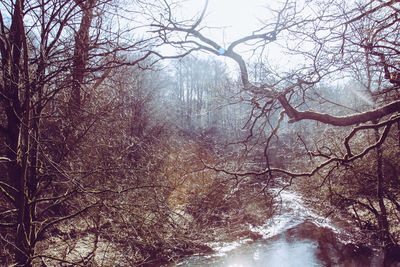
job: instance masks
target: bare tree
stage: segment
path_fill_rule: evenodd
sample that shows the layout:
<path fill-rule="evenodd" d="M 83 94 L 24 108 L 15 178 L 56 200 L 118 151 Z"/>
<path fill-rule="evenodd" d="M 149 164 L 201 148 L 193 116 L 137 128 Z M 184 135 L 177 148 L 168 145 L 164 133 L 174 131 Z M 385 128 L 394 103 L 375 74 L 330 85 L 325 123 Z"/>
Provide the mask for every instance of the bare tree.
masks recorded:
<path fill-rule="evenodd" d="M 206 59 L 197 59 L 193 57 L 188 57 L 176 61 L 173 67 L 171 80 L 173 80 L 172 87 L 167 93 L 170 97 L 168 104 L 175 107 L 175 116 L 178 120 L 177 126 L 187 132 L 192 133 L 206 131 L 210 131 L 214 126 L 215 130 L 219 126 L 216 118 L 220 115 L 220 111 L 217 110 L 223 101 L 220 93 L 228 81 L 229 83 L 229 78 L 226 72 L 226 67 L 219 62 Z"/>
<path fill-rule="evenodd" d="M 93 184 L 79 175 L 82 165 L 71 159 L 79 154 L 80 143 L 91 129 L 101 114 L 90 114 L 87 104 L 98 88 L 107 77 L 112 69 L 125 64 L 134 65 L 152 54 L 147 51 L 142 51 L 144 40 L 139 40 L 128 43 L 121 40 L 131 35 L 131 30 L 118 30 L 113 33 L 108 30 L 112 27 L 109 15 L 118 8 L 113 1 L 32 1 L 17 0 L 9 2 L 0 2 L 0 35 L 1 69 L 0 96 L 1 106 L 0 110 L 1 160 L 1 171 L 0 186 L 2 207 L 0 213 L 1 243 L 7 251 L 12 252 L 14 257 L 7 258 L 6 264 L 16 263 L 21 266 L 31 266 L 33 261 L 47 256 L 36 254 L 36 247 L 39 242 L 47 238 L 49 233 L 56 225 L 81 215 L 102 205 L 97 198 L 88 198 L 93 189 Z M 129 51 L 134 51 L 141 55 L 131 62 L 123 55 Z M 108 111 L 106 104 L 103 112 Z"/>
<path fill-rule="evenodd" d="M 377 159 L 374 201 L 368 204 L 357 202 L 374 213 L 381 239 L 384 245 L 395 242 L 390 232 L 386 203 L 398 207 L 398 196 L 386 197 L 384 192 L 391 192 L 390 185 L 385 190 L 382 166 L 382 149 L 392 135 L 397 134 L 393 126 L 399 123 L 399 114 L 400 108 L 398 74 L 399 50 L 399 22 L 398 17 L 399 5 L 398 1 L 375 1 L 349 4 L 343 1 L 320 2 L 318 6 L 306 1 L 302 7 L 295 0 L 282 3 L 281 9 L 271 10 L 276 19 L 267 21 L 251 34 L 231 42 L 225 47 L 210 38 L 204 33 L 207 25 L 203 25 L 207 4 L 197 18 L 190 21 L 174 17 L 173 10 L 167 1 L 164 15 L 155 17 L 152 26 L 162 43 L 172 46 L 182 52 L 177 57 L 198 51 L 204 51 L 216 56 L 230 58 L 239 66 L 242 90 L 252 95 L 253 110 L 249 118 L 250 128 L 255 131 L 257 123 L 264 120 L 264 124 L 270 134 L 264 139 L 266 168 L 258 172 L 240 172 L 209 166 L 217 170 L 236 175 L 264 174 L 267 178 L 279 174 L 291 178 L 303 176 L 310 177 L 317 175 L 328 177 L 333 169 L 337 166 L 348 166 L 376 154 Z M 323 124 L 339 130 L 332 130 L 342 142 L 338 144 L 329 144 L 326 148 L 317 147 L 314 152 L 309 141 L 298 136 L 305 151 L 304 162 L 308 157 L 307 167 L 302 170 L 271 165 L 267 153 L 273 139 L 278 137 L 279 129 L 293 123 L 299 124 L 305 120 Z M 245 46 L 268 66 L 272 58 L 267 58 L 264 53 L 273 42 L 281 45 L 296 64 L 267 70 L 269 78 L 252 81 L 248 68 L 250 61 L 246 62 L 245 56 L 236 52 L 238 46 Z M 342 81 L 350 78 L 357 80 L 363 89 L 373 100 L 370 104 L 359 107 L 348 107 L 322 97 L 318 92 L 321 84 L 328 83 L 344 86 Z M 337 107 L 342 107 L 340 115 L 335 114 L 334 109 L 313 110 L 316 101 L 333 104 Z M 374 142 L 363 142 L 361 150 L 356 135 L 365 134 L 371 129 L 375 131 Z M 339 135 L 342 130 L 348 134 Z M 250 130 L 250 137 L 255 134 Z M 377 202 L 379 208 L 374 207 Z"/>

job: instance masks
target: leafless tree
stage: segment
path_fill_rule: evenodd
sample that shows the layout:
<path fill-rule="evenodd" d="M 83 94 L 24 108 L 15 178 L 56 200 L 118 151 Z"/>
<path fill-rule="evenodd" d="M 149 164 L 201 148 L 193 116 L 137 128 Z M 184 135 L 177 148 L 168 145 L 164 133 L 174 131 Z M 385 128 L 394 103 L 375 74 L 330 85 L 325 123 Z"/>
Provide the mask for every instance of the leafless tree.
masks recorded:
<path fill-rule="evenodd" d="M 313 5 L 309 0 L 302 4 L 288 0 L 283 2 L 280 9 L 270 9 L 274 17 L 256 29 L 251 34 L 238 39 L 225 46 L 208 37 L 205 32 L 209 25 L 204 25 L 204 18 L 207 11 L 207 0 L 204 8 L 195 19 L 187 20 L 175 16 L 173 7 L 168 1 L 164 1 L 164 13 L 160 16 L 155 17 L 151 26 L 163 44 L 171 46 L 182 53 L 169 57 L 177 57 L 201 51 L 220 57 L 225 57 L 234 61 L 239 68 L 242 90 L 251 95 L 253 107 L 250 118 L 250 136 L 254 136 L 257 124 L 264 120 L 269 133 L 264 141 L 266 168 L 258 172 L 241 172 L 210 166 L 211 168 L 235 175 L 263 174 L 267 177 L 283 175 L 289 178 L 320 175 L 328 177 L 336 166 L 349 166 L 376 154 L 376 190 L 372 198 L 356 202 L 361 206 L 366 207 L 374 214 L 380 238 L 384 244 L 395 243 L 388 220 L 388 206 L 398 207 L 398 195 L 392 196 L 389 184 L 385 186 L 382 165 L 382 150 L 389 141 L 390 136 L 399 134 L 393 126 L 399 123 L 399 115 L 400 107 L 398 73 L 399 51 L 399 1 L 371 1 L 367 3 L 348 3 L 344 1 L 319 1 L 319 5 Z M 279 131 L 291 124 L 300 124 L 304 121 L 311 121 L 328 126 L 342 143 L 312 149 L 309 140 L 298 136 L 306 153 L 304 157 L 308 167 L 302 169 L 284 168 L 271 164 L 268 155 L 268 150 L 273 139 L 278 137 Z M 249 71 L 250 60 L 245 60 L 246 55 L 236 52 L 239 46 L 245 46 L 267 66 L 276 58 L 268 58 L 265 53 L 273 43 L 280 45 L 295 64 L 276 68 L 268 67 L 268 79 L 252 80 Z M 343 80 L 355 79 L 371 101 L 368 105 L 356 107 L 330 101 L 318 93 L 323 84 L 346 86 Z M 375 136 L 373 142 L 358 142 L 356 136 L 366 134 L 370 130 L 374 130 Z M 332 109 L 318 109 L 316 102 L 329 103 L 342 108 L 339 115 Z M 341 135 L 342 130 L 348 133 Z"/>
<path fill-rule="evenodd" d="M 98 88 L 116 67 L 124 65 L 134 65 L 147 57 L 152 53 L 143 50 L 144 39 L 135 40 L 131 34 L 132 29 L 113 29 L 112 19 L 118 19 L 118 7 L 114 1 L 56 1 L 31 1 L 17 0 L 0 2 L 0 46 L 1 58 L 0 107 L 1 168 L 0 186 L 2 207 L 0 216 L 1 242 L 5 249 L 14 254 L 4 264 L 15 263 L 20 266 L 31 266 L 33 261 L 47 256 L 37 254 L 35 249 L 39 242 L 47 238 L 50 231 L 57 225 L 101 206 L 101 202 L 96 198 L 88 197 L 93 194 L 94 186 L 80 171 L 83 166 L 74 158 L 82 149 L 80 143 L 99 119 L 100 113 L 90 113 L 90 104 L 97 103 L 93 99 Z M 135 52 L 138 57 L 134 60 L 127 60 L 126 52 Z M 104 109 L 100 112 L 108 112 L 111 106 L 104 102 Z"/>

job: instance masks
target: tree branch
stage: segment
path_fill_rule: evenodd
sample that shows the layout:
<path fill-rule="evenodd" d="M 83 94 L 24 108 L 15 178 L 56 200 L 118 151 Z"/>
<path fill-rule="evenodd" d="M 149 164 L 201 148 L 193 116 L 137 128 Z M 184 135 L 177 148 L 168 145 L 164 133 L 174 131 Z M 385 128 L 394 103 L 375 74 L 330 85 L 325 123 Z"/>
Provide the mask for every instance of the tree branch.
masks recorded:
<path fill-rule="evenodd" d="M 36 256 L 32 257 L 32 260 L 36 258 L 46 258 L 60 262 L 70 264 L 74 266 L 83 266 L 81 267 L 87 266 L 86 264 L 82 264 L 75 262 L 70 261 L 63 259 L 48 255 L 44 255 L 40 254 L 38 255 L 34 255 Z"/>
<path fill-rule="evenodd" d="M 54 225 L 63 221 L 71 219 L 83 213 L 92 208 L 101 206 L 103 204 L 95 203 L 93 204 L 88 206 L 69 215 L 57 218 L 47 223 L 42 227 L 39 229 L 36 235 L 36 238 L 39 239 L 48 228 Z"/>
<path fill-rule="evenodd" d="M 303 120 L 312 120 L 336 126 L 349 126 L 367 122 L 372 120 L 376 120 L 388 115 L 398 112 L 400 112 L 400 100 L 394 101 L 386 105 L 376 109 L 369 111 L 358 113 L 352 115 L 342 116 L 333 116 L 325 113 L 321 113 L 309 110 L 307 111 L 299 111 L 292 107 L 289 103 L 285 96 L 281 95 L 278 99 L 282 105 L 290 119 L 289 123 L 291 123 Z"/>
<path fill-rule="evenodd" d="M 396 117 L 391 117 L 391 118 L 383 122 L 376 124 L 368 125 L 364 125 L 354 128 L 350 134 L 345 138 L 344 143 L 347 153 L 346 157 L 352 157 L 351 149 L 349 143 L 349 142 L 354 136 L 358 131 L 370 129 L 377 129 L 387 125 L 391 125 L 397 121 L 400 121 L 400 116 L 394 116 Z"/>

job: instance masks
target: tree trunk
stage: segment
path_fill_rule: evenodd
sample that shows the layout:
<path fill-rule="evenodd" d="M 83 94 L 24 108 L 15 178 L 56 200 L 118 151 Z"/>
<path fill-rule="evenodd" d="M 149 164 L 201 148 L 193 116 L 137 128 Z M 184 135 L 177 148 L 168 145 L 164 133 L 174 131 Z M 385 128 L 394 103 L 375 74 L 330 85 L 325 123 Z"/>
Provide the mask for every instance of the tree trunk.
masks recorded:
<path fill-rule="evenodd" d="M 400 122 L 397 123 L 398 133 L 397 131 L 398 137 L 398 145 L 400 150 Z"/>
<path fill-rule="evenodd" d="M 24 0 L 16 0 L 13 7 L 14 11 L 10 28 L 9 41 L 7 46 L 3 46 L 2 53 L 3 80 L 7 96 L 5 111 L 7 118 L 7 136 L 6 140 L 7 156 L 12 160 L 7 167 L 7 181 L 11 186 L 6 188 L 9 190 L 10 201 L 14 206 L 16 210 L 16 217 L 14 237 L 15 239 L 14 253 L 17 266 L 30 266 L 36 243 L 35 236 L 34 213 L 35 205 L 30 201 L 36 190 L 36 184 L 33 178 L 36 170 L 31 168 L 32 162 L 36 162 L 36 153 L 32 154 L 32 137 L 37 135 L 32 129 L 31 90 L 30 85 L 28 57 L 28 50 L 23 19 Z"/>
<path fill-rule="evenodd" d="M 383 165 L 383 161 L 382 148 L 380 144 L 376 149 L 377 155 L 377 190 L 376 192 L 380 211 L 378 217 L 379 236 L 382 241 L 384 246 L 388 245 L 388 242 L 390 242 L 389 224 L 387 218 L 387 212 L 386 207 L 384 201 L 384 184 Z M 378 130 L 379 129 L 375 129 L 375 136 L 377 142 L 380 137 Z"/>
<path fill-rule="evenodd" d="M 86 73 L 87 64 L 89 56 L 90 44 L 90 30 L 92 21 L 94 16 L 93 14 L 93 10 L 96 4 L 97 0 L 90 0 L 85 2 L 76 0 L 75 2 L 79 5 L 82 10 L 82 16 L 79 29 L 75 36 L 75 43 L 73 59 L 72 76 L 72 86 L 71 97 L 69 103 L 70 111 L 78 111 L 81 106 L 81 87 L 85 77 Z"/>

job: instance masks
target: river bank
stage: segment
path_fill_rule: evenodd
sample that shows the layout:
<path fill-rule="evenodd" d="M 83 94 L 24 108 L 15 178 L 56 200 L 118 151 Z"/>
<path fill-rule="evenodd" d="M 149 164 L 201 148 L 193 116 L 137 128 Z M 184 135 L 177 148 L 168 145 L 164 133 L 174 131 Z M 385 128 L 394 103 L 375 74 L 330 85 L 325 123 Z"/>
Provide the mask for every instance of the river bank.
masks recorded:
<path fill-rule="evenodd" d="M 179 262 L 172 263 L 166 266 L 279 266 L 302 266 L 386 266 L 400 266 L 400 262 L 393 253 L 387 252 L 362 244 L 353 242 L 352 235 L 355 230 L 350 232 L 330 220 L 319 215 L 305 204 L 301 196 L 295 192 L 286 190 L 281 192 L 274 188 L 273 193 L 277 194 L 279 200 L 274 204 L 275 215 L 268 219 L 264 224 L 256 226 L 250 224 L 241 226 L 249 230 L 242 229 L 242 235 L 225 235 L 224 241 L 220 233 L 213 233 L 219 241 L 207 243 L 215 252 L 202 255 L 197 255 L 189 257 Z M 231 229 L 226 229 L 227 233 Z"/>

